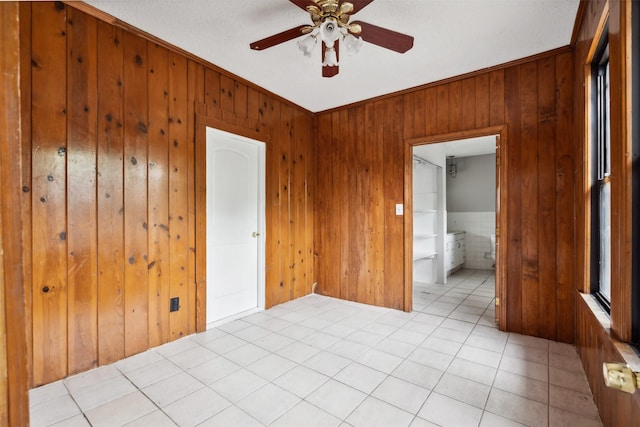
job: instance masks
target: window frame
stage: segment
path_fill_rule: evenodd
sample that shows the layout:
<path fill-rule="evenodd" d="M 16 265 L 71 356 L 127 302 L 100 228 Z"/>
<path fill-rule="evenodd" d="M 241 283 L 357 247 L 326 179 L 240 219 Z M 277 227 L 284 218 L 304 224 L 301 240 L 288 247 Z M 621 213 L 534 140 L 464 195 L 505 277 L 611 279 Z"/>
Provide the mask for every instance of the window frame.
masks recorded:
<path fill-rule="evenodd" d="M 610 177 L 611 171 L 611 128 L 610 124 L 611 110 L 611 100 L 609 54 L 608 22 L 604 28 L 591 64 L 591 97 L 590 101 L 591 119 L 591 141 L 589 145 L 591 164 L 590 178 L 591 190 L 590 259 L 590 292 L 604 309 L 610 314 L 611 308 L 611 183 Z M 607 280 L 606 287 L 609 293 L 601 291 L 603 287 L 603 280 Z M 603 205 L 603 200 L 606 196 L 607 204 Z M 603 271 L 602 264 L 604 259 L 605 266 Z M 602 207 L 606 209 L 603 213 Z"/>

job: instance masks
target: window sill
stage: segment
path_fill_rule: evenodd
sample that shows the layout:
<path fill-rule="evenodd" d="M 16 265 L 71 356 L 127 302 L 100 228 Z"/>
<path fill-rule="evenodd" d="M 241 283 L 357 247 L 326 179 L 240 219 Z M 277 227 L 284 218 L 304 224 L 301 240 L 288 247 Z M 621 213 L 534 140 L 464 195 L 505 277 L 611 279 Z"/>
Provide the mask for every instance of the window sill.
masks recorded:
<path fill-rule="evenodd" d="M 611 331 L 611 321 L 609 315 L 596 300 L 591 294 L 579 293 L 588 307 L 608 336 L 611 342 L 623 360 L 611 360 L 606 362 L 622 362 L 628 364 L 633 371 L 640 371 L 640 358 L 632 346 L 615 338 Z"/>

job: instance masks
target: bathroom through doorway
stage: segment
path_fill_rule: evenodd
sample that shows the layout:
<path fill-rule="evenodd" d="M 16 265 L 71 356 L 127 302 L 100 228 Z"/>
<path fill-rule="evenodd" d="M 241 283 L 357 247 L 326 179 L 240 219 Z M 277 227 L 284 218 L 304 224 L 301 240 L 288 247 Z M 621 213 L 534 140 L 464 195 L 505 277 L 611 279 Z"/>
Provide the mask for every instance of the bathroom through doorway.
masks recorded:
<path fill-rule="evenodd" d="M 502 261 L 506 248 L 501 243 L 506 242 L 505 211 L 500 207 L 507 206 L 503 201 L 506 196 L 500 184 L 506 180 L 504 168 L 500 168 L 500 158 L 506 158 L 506 131 L 498 127 L 474 133 L 454 134 L 408 141 L 405 160 L 410 164 L 405 175 L 405 250 L 409 255 L 405 267 L 405 297 L 411 301 L 411 307 L 415 310 L 414 288 L 440 286 L 445 288 L 451 276 L 462 269 L 486 271 L 495 277 L 495 320 L 501 330 L 505 330 L 506 309 L 504 305 L 506 292 L 503 286 L 506 276 L 506 267 Z"/>

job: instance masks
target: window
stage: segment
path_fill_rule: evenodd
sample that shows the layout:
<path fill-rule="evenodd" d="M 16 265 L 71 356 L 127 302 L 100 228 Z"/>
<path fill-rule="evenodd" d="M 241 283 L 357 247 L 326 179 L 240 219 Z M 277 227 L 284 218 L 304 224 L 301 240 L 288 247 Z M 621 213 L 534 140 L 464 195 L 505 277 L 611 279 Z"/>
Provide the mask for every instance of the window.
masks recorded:
<path fill-rule="evenodd" d="M 606 310 L 610 312 L 611 288 L 611 192 L 610 173 L 611 169 L 610 154 L 610 121 L 609 58 L 608 28 L 605 29 L 592 64 L 592 95 L 591 104 L 592 110 L 591 169 L 591 291 Z"/>

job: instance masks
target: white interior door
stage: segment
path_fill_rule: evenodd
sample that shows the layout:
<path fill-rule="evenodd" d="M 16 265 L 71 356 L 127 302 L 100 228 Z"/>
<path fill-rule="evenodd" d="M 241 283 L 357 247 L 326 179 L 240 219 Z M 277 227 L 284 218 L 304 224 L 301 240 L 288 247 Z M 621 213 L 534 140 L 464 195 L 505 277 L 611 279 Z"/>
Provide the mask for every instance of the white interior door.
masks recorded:
<path fill-rule="evenodd" d="M 264 215 L 264 144 L 207 127 L 207 176 L 206 180 L 207 228 L 207 325 L 264 306 L 264 278 L 262 264 L 264 235 L 263 231 Z"/>

